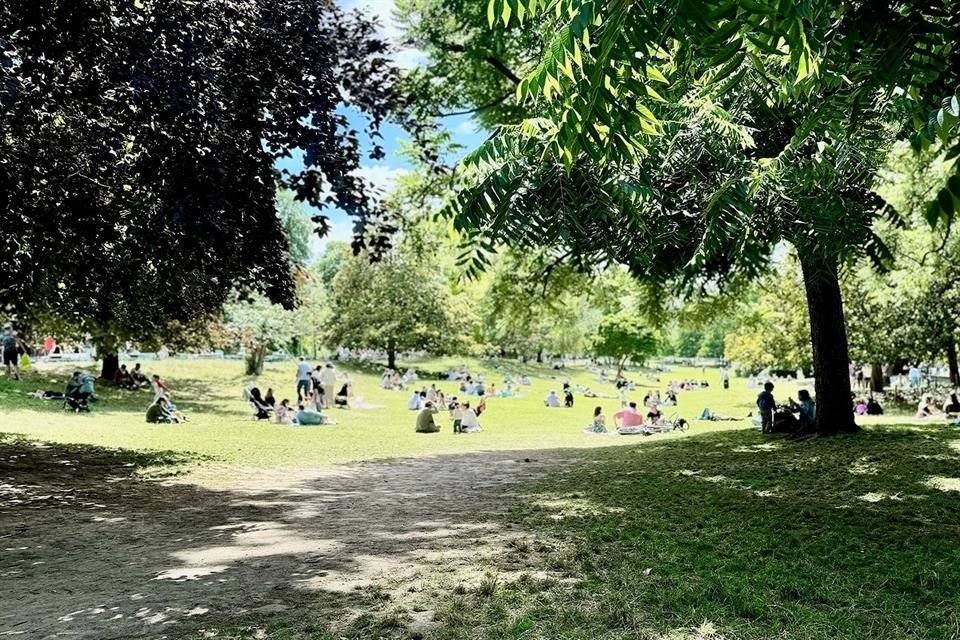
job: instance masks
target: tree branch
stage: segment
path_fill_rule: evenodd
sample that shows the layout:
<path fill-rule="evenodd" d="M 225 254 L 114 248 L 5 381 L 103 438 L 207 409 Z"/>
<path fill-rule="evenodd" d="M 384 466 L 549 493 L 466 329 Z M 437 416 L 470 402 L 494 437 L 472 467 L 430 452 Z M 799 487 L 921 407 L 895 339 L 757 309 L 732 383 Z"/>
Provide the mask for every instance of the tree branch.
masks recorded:
<path fill-rule="evenodd" d="M 493 101 L 470 109 L 459 111 L 444 113 L 438 113 L 436 117 L 444 118 L 470 114 L 486 110 L 496 106 L 500 104 L 508 98 L 511 94 L 508 93 Z"/>

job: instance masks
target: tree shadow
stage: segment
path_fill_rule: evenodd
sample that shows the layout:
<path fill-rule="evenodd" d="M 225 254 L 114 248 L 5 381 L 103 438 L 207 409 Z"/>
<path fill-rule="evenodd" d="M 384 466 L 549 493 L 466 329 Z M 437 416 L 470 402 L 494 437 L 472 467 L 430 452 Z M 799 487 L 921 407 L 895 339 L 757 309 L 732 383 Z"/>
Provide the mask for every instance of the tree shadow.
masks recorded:
<path fill-rule="evenodd" d="M 170 479 L 189 456 L 8 440 L 0 442 L 0 547 L 0 591 L 15 604 L 0 616 L 0 630 L 37 638 L 66 633 L 78 638 L 235 637 L 322 638 L 404 638 L 511 637 L 533 624 L 542 637 L 607 637 L 611 628 L 642 637 L 712 620 L 735 630 L 729 638 L 802 637 L 812 629 L 828 629 L 838 638 L 868 637 L 878 629 L 914 628 L 921 637 L 941 637 L 960 579 L 956 534 L 960 521 L 954 493 L 926 482 L 932 478 L 957 478 L 960 432 L 889 429 L 793 443 L 743 430 L 599 449 L 476 453 L 360 463 L 325 472 L 252 471 L 228 490 L 214 490 Z M 159 481 L 143 474 L 158 467 L 169 476 Z M 869 493 L 900 498 L 863 499 Z"/>

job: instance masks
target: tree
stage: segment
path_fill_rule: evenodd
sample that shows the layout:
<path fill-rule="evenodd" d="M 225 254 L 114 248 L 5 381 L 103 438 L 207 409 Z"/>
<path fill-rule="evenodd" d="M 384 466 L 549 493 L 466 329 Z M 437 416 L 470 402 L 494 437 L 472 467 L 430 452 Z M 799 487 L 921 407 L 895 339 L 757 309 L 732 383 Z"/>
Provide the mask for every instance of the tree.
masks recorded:
<path fill-rule="evenodd" d="M 92 336 L 101 354 L 115 354 L 119 344 L 161 336 L 172 325 L 184 325 L 218 312 L 234 290 L 260 292 L 286 308 L 294 304 L 294 287 L 276 197 L 278 187 L 315 206 L 334 205 L 356 218 L 362 230 L 354 245 L 383 246 L 377 238 L 385 218 L 356 173 L 363 156 L 360 134 L 344 113 L 345 106 L 367 115 L 366 136 L 377 142 L 382 121 L 395 116 L 404 100 L 394 89 L 398 77 L 387 61 L 388 46 L 375 37 L 376 25 L 325 0 L 220 2 L 122 0 L 54 2 L 11 0 L 0 4 L 0 228 L 7 230 L 0 239 L 0 306 L 28 325 L 37 318 L 57 316 L 77 334 Z M 303 153 L 303 170 L 276 169 L 277 160 Z M 104 360 L 104 375 L 111 376 L 116 357 Z M 313 219 L 324 230 L 325 218 Z M 383 155 L 375 144 L 372 156 Z"/>
<path fill-rule="evenodd" d="M 544 246 L 579 263 L 625 262 L 638 277 L 660 281 L 675 278 L 687 289 L 720 282 L 734 274 L 759 275 L 778 242 L 789 241 L 796 249 L 803 275 L 818 399 L 817 428 L 822 434 L 855 430 L 849 389 L 847 339 L 838 277 L 842 264 L 860 256 L 882 264 L 891 256 L 870 227 L 878 214 L 895 215 L 871 190 L 873 177 L 895 136 L 910 136 L 919 149 L 938 136 L 950 142 L 954 159 L 960 151 L 956 134 L 960 56 L 950 36 L 960 25 L 956 2 L 884 4 L 828 2 L 817 5 L 769 0 L 747 3 L 627 3 L 616 0 L 490 0 L 488 21 L 551 34 L 534 67 L 518 84 L 517 94 L 532 116 L 516 124 L 504 123 L 493 137 L 465 160 L 464 188 L 452 219 L 473 238 L 474 263 L 482 267 L 485 253 L 502 240 L 518 246 Z M 951 216 L 960 190 L 960 177 L 954 175 L 928 210 L 930 220 Z"/>
<path fill-rule="evenodd" d="M 268 350 L 278 349 L 285 346 L 298 334 L 299 326 L 295 311 L 286 309 L 271 302 L 263 296 L 256 296 L 248 300 L 238 300 L 225 306 L 225 325 L 232 335 L 234 343 L 246 350 L 246 374 L 256 376 L 262 374 L 265 358 Z"/>
<path fill-rule="evenodd" d="M 594 347 L 595 354 L 599 357 L 607 357 L 615 359 L 618 367 L 617 378 L 621 374 L 628 361 L 632 360 L 642 364 L 648 358 L 656 353 L 658 348 L 658 342 L 654 333 L 646 327 L 638 316 L 626 313 L 622 313 L 606 317 L 600 322 Z"/>
<path fill-rule="evenodd" d="M 328 324 L 327 341 L 332 346 L 383 350 L 387 355 L 389 368 L 396 368 L 398 353 L 406 350 L 423 349 L 440 354 L 449 352 L 460 346 L 469 328 L 469 304 L 448 294 L 446 282 L 428 265 L 411 259 L 398 250 L 393 250 L 380 262 L 372 262 L 367 254 L 347 258 L 332 284 L 331 317 Z"/>

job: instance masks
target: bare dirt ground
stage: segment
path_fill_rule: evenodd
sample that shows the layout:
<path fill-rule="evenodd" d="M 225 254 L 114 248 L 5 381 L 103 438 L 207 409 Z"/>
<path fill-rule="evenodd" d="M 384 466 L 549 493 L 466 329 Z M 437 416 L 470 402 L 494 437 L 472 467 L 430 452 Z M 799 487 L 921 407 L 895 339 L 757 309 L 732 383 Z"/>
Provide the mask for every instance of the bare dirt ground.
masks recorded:
<path fill-rule="evenodd" d="M 502 523 L 501 515 L 548 466 L 576 463 L 566 454 L 498 452 L 357 464 L 329 472 L 260 471 L 216 490 L 189 483 L 141 479 L 136 470 L 157 463 L 150 455 L 109 451 L 99 448 L 0 441 L 0 637 L 105 639 L 140 638 L 223 637 L 221 629 L 246 627 L 257 638 L 258 626 L 278 615 L 304 616 L 323 629 L 340 629 L 365 612 L 396 610 L 413 637 L 429 634 L 434 604 L 443 593 L 481 583 L 491 572 L 532 571 L 537 567 L 536 549 L 552 545 Z"/>

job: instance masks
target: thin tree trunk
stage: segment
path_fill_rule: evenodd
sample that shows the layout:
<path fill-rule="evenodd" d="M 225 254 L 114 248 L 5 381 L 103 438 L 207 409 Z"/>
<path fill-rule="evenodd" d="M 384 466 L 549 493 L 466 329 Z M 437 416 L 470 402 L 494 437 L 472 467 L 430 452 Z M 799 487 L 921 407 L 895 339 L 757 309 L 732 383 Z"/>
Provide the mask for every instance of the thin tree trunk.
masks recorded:
<path fill-rule="evenodd" d="M 854 421 L 849 370 L 850 363 L 837 266 L 835 262 L 810 255 L 800 255 L 810 321 L 816 400 L 816 418 L 814 426 L 817 432 L 824 435 L 846 432 L 854 432 L 859 429 Z"/>
<path fill-rule="evenodd" d="M 958 365 L 958 355 L 956 342 L 952 339 L 949 339 L 947 346 L 947 355 L 949 368 L 950 384 L 956 387 L 960 387 L 960 365 Z"/>
<path fill-rule="evenodd" d="M 536 362 L 538 363 L 542 363 L 543 361 L 543 348 L 540 348 L 537 352 L 536 358 Z"/>
<path fill-rule="evenodd" d="M 871 385 L 871 390 L 876 393 L 882 393 L 884 389 L 885 376 L 882 365 L 878 363 L 873 363 L 871 366 L 871 375 L 870 379 Z"/>
<path fill-rule="evenodd" d="M 106 380 L 113 381 L 115 374 L 119 368 L 119 356 L 117 350 L 109 350 L 102 352 L 98 348 L 97 352 L 100 356 L 102 360 L 100 378 Z"/>
<path fill-rule="evenodd" d="M 618 364 L 618 368 L 617 372 L 616 379 L 620 378 L 626 363 L 626 358 L 623 358 L 619 360 Z"/>
<path fill-rule="evenodd" d="M 396 370 L 396 349 L 393 347 L 388 347 L 387 353 L 388 357 L 388 368 L 392 370 Z"/>

